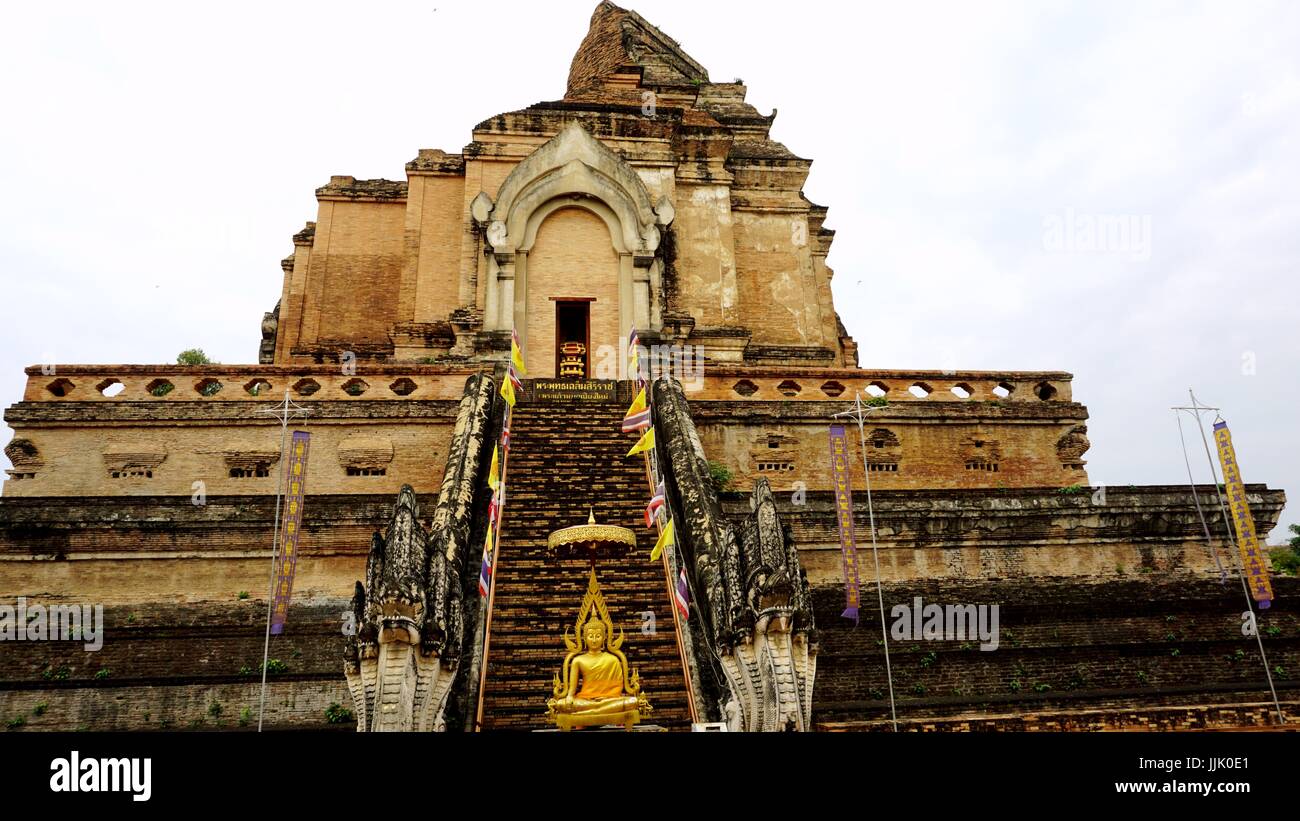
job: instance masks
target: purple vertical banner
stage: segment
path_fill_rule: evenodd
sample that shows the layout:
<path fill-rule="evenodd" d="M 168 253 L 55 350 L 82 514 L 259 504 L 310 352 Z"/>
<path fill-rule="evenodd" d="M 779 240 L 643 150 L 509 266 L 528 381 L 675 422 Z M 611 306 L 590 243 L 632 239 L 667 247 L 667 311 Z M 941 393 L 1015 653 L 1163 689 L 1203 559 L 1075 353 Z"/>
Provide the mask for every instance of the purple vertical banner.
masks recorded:
<path fill-rule="evenodd" d="M 281 633 L 287 617 L 299 549 L 299 541 L 302 523 L 310 434 L 305 432 L 294 431 L 286 471 L 287 489 L 284 500 L 280 539 L 281 548 L 276 571 L 272 612 L 271 633 L 277 636 Z"/>
<path fill-rule="evenodd" d="M 859 620 L 860 588 L 854 531 L 851 485 L 848 470 L 848 448 L 845 427 L 837 425 L 830 427 L 831 467 L 843 562 L 847 605 L 842 617 L 852 619 L 857 624 Z"/>

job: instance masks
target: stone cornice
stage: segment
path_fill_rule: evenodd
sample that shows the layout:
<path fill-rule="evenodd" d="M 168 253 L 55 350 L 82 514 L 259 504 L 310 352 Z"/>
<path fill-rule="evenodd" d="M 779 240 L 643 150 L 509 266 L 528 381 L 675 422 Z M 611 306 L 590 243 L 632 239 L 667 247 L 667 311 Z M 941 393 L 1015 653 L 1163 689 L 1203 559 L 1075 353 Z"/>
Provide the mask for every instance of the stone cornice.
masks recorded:
<path fill-rule="evenodd" d="M 142 401 L 121 403 L 103 402 L 19 402 L 4 410 L 4 420 L 10 424 L 74 426 L 78 427 L 104 424 L 167 425 L 182 422 L 238 423 L 242 426 L 255 425 L 279 425 L 278 421 L 259 411 L 269 406 L 268 402 Z M 313 411 L 307 424 L 327 424 L 338 421 L 369 420 L 454 420 L 459 402 L 452 400 L 364 400 L 315 402 L 294 398 L 296 403 Z"/>
<path fill-rule="evenodd" d="M 465 157 L 460 154 L 449 154 L 439 149 L 420 149 L 416 158 L 406 163 L 405 168 L 409 176 L 463 176 L 465 172 Z"/>
<path fill-rule="evenodd" d="M 1054 488 L 951 489 L 875 491 L 872 496 L 880 542 L 892 547 L 921 548 L 955 548 L 965 546 L 1012 547 L 1063 543 L 1086 550 L 1104 543 L 1182 543 L 1203 541 L 1203 530 L 1187 486 L 1107 486 L 1103 500 L 1094 500 L 1095 488 L 1084 487 L 1070 494 Z M 789 523 L 801 549 L 840 548 L 833 493 L 829 491 L 807 491 L 802 505 L 791 504 L 789 494 L 775 493 L 780 515 Z M 1261 535 L 1274 528 L 1286 501 L 1286 493 L 1257 483 L 1246 486 L 1248 500 Z M 1211 485 L 1196 487 L 1213 530 L 1219 517 Z M 747 514 L 747 501 L 732 493 L 724 501 L 724 510 L 732 518 Z M 859 551 L 870 527 L 865 505 L 855 504 L 855 522 L 859 535 Z M 1215 536 L 1216 543 L 1223 542 L 1220 523 Z"/>
<path fill-rule="evenodd" d="M 318 201 L 351 201 L 400 202 L 406 199 L 409 185 L 404 181 L 394 181 L 383 179 L 359 180 L 351 176 L 343 175 L 332 176 L 328 184 L 315 190 Z"/>
<path fill-rule="evenodd" d="M 1010 403 L 998 404 L 966 401 L 948 402 L 913 401 L 895 403 L 872 412 L 868 419 L 869 424 L 908 422 L 978 424 L 984 422 L 1017 423 L 1058 423 L 1086 421 L 1089 417 L 1087 407 L 1077 403 Z M 730 423 L 740 425 L 751 425 L 755 423 L 784 424 L 813 421 L 829 422 L 833 414 L 852 409 L 852 402 L 831 399 L 795 401 L 695 399 L 687 392 L 693 418 L 700 424 Z"/>

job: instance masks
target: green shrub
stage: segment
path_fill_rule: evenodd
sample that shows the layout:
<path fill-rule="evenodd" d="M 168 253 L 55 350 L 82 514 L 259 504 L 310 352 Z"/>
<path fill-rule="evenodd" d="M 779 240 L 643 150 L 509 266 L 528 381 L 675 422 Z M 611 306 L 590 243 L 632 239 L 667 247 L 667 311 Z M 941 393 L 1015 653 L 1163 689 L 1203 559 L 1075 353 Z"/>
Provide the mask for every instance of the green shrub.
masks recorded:
<path fill-rule="evenodd" d="M 722 493 L 730 489 L 733 479 L 733 475 L 729 469 L 723 464 L 709 460 L 708 466 L 710 478 L 714 485 L 717 492 Z"/>
<path fill-rule="evenodd" d="M 198 348 L 184 350 L 178 354 L 176 361 L 178 365 L 199 365 L 218 364 L 209 359 L 202 349 Z"/>
<path fill-rule="evenodd" d="M 287 664 L 278 659 L 269 659 L 266 663 L 266 671 L 268 675 L 272 675 L 281 674 L 287 672 L 289 668 Z M 242 676 L 255 676 L 260 674 L 262 670 L 262 664 L 255 666 L 244 665 L 240 667 L 238 675 Z"/>
<path fill-rule="evenodd" d="M 48 710 L 48 702 L 40 702 L 33 708 L 33 714 L 38 717 L 44 715 Z"/>
<path fill-rule="evenodd" d="M 96 672 L 93 677 L 96 680 L 103 680 L 108 678 L 111 674 L 111 670 L 107 668 L 102 668 Z"/>
<path fill-rule="evenodd" d="M 325 716 L 328 723 L 333 724 L 346 724 L 355 720 L 353 712 L 337 703 L 333 702 L 325 709 Z"/>

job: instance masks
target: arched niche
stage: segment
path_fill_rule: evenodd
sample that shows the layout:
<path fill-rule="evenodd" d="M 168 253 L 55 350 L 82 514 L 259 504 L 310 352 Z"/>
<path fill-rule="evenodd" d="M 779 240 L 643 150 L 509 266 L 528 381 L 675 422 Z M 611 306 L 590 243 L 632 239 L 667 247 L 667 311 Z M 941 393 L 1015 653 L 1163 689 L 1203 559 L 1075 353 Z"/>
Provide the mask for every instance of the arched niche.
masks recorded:
<path fill-rule="evenodd" d="M 662 227 L 671 224 L 674 209 L 665 196 L 653 205 L 643 181 L 628 164 L 575 121 L 517 165 L 499 189 L 495 203 L 481 193 L 472 206 L 475 219 L 484 225 L 489 254 L 484 327 L 494 330 L 518 330 L 527 348 L 528 256 L 543 222 L 554 212 L 571 207 L 584 208 L 599 217 L 609 229 L 609 240 L 619 257 L 619 331 L 624 338 L 633 328 L 658 330 L 661 267 L 658 255 Z"/>

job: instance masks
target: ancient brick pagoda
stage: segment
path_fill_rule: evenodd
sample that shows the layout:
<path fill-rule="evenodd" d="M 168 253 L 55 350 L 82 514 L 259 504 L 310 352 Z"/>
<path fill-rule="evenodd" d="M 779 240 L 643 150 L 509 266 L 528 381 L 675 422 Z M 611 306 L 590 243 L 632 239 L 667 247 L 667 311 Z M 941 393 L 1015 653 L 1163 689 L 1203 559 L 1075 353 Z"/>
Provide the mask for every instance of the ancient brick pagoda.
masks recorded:
<path fill-rule="evenodd" d="M 1080 728 L 1266 725 L 1272 708 L 1253 643 L 1240 636 L 1241 590 L 1219 584 L 1188 487 L 1110 487 L 1100 499 L 1087 484 L 1087 415 L 1064 372 L 882 370 L 864 367 L 832 304 L 827 210 L 802 196 L 811 164 L 770 137 L 774 118 L 749 106 L 742 83 L 721 83 L 638 13 L 601 2 L 574 59 L 563 98 L 485 119 L 459 153 L 420 149 L 400 182 L 336 176 L 317 191 L 318 215 L 293 237 L 278 305 L 265 318 L 258 366 L 63 365 L 28 368 L 24 400 L 7 409 L 12 467 L 0 504 L 0 597 L 106 604 L 106 643 L 95 655 L 72 643 L 28 642 L 0 653 L 0 713 L 16 715 L 49 704 L 30 728 L 145 729 L 238 723 L 257 704 L 268 567 L 280 455 L 280 425 L 258 411 L 285 394 L 308 409 L 312 445 L 304 538 L 287 630 L 273 640 L 268 725 L 325 727 L 330 705 L 347 706 L 362 729 L 542 729 L 564 630 L 587 588 L 590 560 L 548 553 L 547 534 L 596 517 L 639 533 L 636 552 L 595 560 L 612 621 L 655 704 L 650 724 L 671 729 L 722 721 L 737 729 L 871 729 L 889 726 L 879 615 L 866 605 L 860 627 L 842 618 L 844 582 L 828 460 L 827 427 L 861 390 L 873 395 L 863 455 L 853 435 L 854 489 L 865 490 L 864 457 L 873 489 L 886 603 L 999 604 L 1002 639 L 995 653 L 960 642 L 901 641 L 892 645 L 899 718 L 907 728 Z M 686 629 L 675 631 L 665 569 L 644 559 L 654 541 L 642 520 L 647 480 L 618 422 L 633 394 L 621 353 L 633 329 L 646 347 L 667 346 L 690 366 L 652 384 L 658 451 L 693 597 Z M 514 417 L 509 496 L 491 615 L 477 590 L 491 444 L 501 430 L 501 381 L 513 327 L 527 354 L 530 375 Z M 1300 670 L 1300 621 L 1278 606 L 1263 616 L 1271 665 Z M 1248 487 L 1260 533 L 1274 527 L 1285 500 L 1281 490 Z M 1278 676 L 1283 706 L 1294 712 L 1296 680 Z M 869 552 L 862 551 L 864 600 L 875 599 Z M 860 546 L 870 545 L 867 511 L 855 511 Z M 1300 594 L 1292 579 L 1275 580 L 1280 601 Z M 718 463 L 732 474 L 731 490 L 710 478 Z M 1220 539 L 1215 548 L 1230 567 L 1236 552 Z M 1201 488 L 1216 527 L 1213 488 Z"/>

